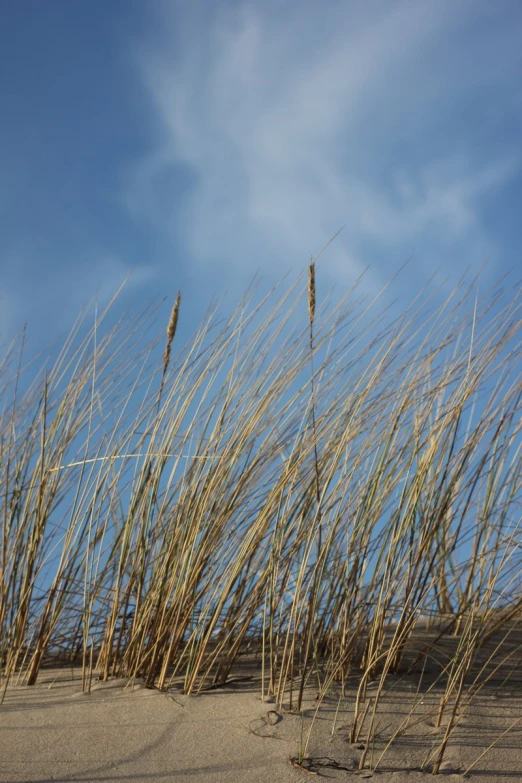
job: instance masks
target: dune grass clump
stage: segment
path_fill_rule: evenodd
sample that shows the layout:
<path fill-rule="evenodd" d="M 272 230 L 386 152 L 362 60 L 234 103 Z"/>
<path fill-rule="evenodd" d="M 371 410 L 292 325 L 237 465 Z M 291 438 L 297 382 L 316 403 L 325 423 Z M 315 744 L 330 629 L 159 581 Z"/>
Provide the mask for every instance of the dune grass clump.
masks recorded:
<path fill-rule="evenodd" d="M 462 710 L 499 669 L 503 646 L 483 655 L 490 640 L 509 640 L 522 610 L 520 546 L 521 446 L 520 306 L 517 295 L 498 284 L 479 298 L 475 284 L 461 283 L 434 308 L 426 292 L 395 318 L 377 298 L 367 306 L 352 294 L 336 306 L 318 304 L 314 261 L 310 262 L 307 286 L 301 277 L 287 292 L 276 288 L 256 305 L 250 291 L 229 319 L 210 310 L 190 342 L 178 350 L 176 333 L 184 313 L 178 293 L 166 333 L 146 338 L 158 314 L 155 306 L 106 328 L 110 309 L 97 316 L 92 328 L 80 319 L 58 356 L 39 374 L 26 364 L 23 339 L 9 347 L 0 369 L 0 659 L 4 688 L 14 676 L 31 685 L 50 656 L 81 661 L 85 691 L 95 676 L 140 678 L 161 690 L 180 680 L 187 694 L 227 681 L 247 649 L 260 656 L 262 696 L 271 696 L 279 707 L 301 711 L 306 686 L 318 688 L 318 709 L 329 688 L 356 686 L 349 741 L 367 738 L 359 767 L 365 768 L 388 675 L 423 670 L 436 659 L 439 638 L 456 640 L 431 686 L 441 691 L 436 720 L 445 733 L 424 766 L 437 774 Z M 381 758 L 405 727 L 381 741 Z M 513 666 L 522 656 L 516 646 L 507 654 Z M 303 765 L 307 751 L 304 742 L 297 762 Z M 413 699 L 409 722 L 416 720 Z"/>

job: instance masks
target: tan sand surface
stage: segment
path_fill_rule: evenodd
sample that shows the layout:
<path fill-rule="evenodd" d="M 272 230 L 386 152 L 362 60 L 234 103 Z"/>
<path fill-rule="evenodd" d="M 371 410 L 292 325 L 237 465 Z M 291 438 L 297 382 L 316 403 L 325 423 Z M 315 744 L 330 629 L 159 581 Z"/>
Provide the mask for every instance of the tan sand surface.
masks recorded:
<path fill-rule="evenodd" d="M 0 713 L 0 780 L 4 783 L 47 781 L 139 781 L 149 782 L 197 780 L 228 781 L 298 780 L 301 775 L 286 760 L 293 750 L 292 739 L 266 740 L 249 731 L 249 724 L 267 713 L 267 707 L 253 691 L 237 691 L 232 688 L 190 697 L 177 693 L 172 696 L 137 685 L 124 691 L 125 681 L 116 679 L 94 684 L 90 694 L 82 694 L 79 676 L 71 683 L 70 671 L 47 671 L 35 687 L 9 688 Z"/>
<path fill-rule="evenodd" d="M 290 764 L 310 726 L 314 710 L 313 692 L 309 692 L 305 717 L 274 709 L 274 705 L 260 700 L 259 681 L 239 681 L 222 688 L 189 697 L 174 689 L 165 694 L 137 683 L 125 689 L 126 681 L 116 678 L 104 683 L 94 682 L 90 694 L 81 692 L 81 673 L 67 669 L 46 669 L 34 688 L 10 684 L 0 711 L 0 779 L 1 783 L 87 781 L 109 783 L 181 781 L 252 782 L 362 779 L 357 769 L 364 746 L 364 727 L 357 745 L 349 744 L 347 737 L 353 709 L 353 693 L 340 700 L 334 694 L 328 696 L 316 718 L 308 749 L 310 772 L 301 771 Z M 430 781 L 435 779 L 418 768 L 444 729 L 435 729 L 430 711 L 436 709 L 439 697 L 435 692 L 418 697 L 416 680 L 402 677 L 386 680 L 387 691 L 379 712 L 378 741 L 368 752 L 368 761 L 375 761 L 387 738 L 409 711 L 417 694 L 419 722 L 393 745 L 373 777 L 383 783 Z M 505 696 L 490 692 L 480 695 L 462 719 L 450 743 L 439 781 L 463 781 L 461 772 L 522 713 L 522 695 Z M 505 783 L 522 780 L 522 726 L 521 722 L 481 760 L 468 777 L 484 783 Z"/>

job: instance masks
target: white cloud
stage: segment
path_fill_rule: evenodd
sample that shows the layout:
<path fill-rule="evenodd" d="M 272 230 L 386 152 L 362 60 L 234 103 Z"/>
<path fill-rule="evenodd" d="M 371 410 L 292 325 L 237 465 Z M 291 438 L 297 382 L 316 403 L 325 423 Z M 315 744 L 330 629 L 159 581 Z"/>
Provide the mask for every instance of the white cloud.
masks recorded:
<path fill-rule="evenodd" d="M 124 290 L 128 292 L 154 281 L 157 276 L 157 267 L 139 265 L 131 268 L 115 257 L 105 257 L 104 259 L 98 260 L 94 268 L 99 272 L 96 276 L 91 273 L 87 286 L 95 297 L 99 307 L 105 307 L 124 283 Z"/>
<path fill-rule="evenodd" d="M 362 270 L 369 249 L 400 245 L 405 258 L 416 241 L 444 250 L 453 241 L 468 240 L 470 252 L 492 246 L 481 226 L 477 210 L 482 201 L 503 187 L 518 170 L 519 160 L 509 153 L 475 154 L 464 141 L 477 131 L 472 124 L 459 135 L 445 129 L 463 97 L 472 94 L 480 101 L 481 91 L 515 77 L 516 31 L 485 2 L 412 0 L 395 3 L 371 1 L 363 3 L 308 4 L 264 2 L 217 5 L 213 14 L 203 2 L 192 3 L 192 13 L 184 15 L 177 4 L 159 4 L 160 27 L 138 51 L 137 62 L 150 99 L 157 143 L 135 169 L 127 197 L 135 215 L 144 215 L 185 245 L 200 270 L 248 274 L 263 263 L 276 272 L 284 265 L 302 265 L 342 224 L 348 227 L 328 253 L 328 269 L 332 278 L 351 278 Z M 179 170 L 188 171 L 192 185 L 179 197 Z M 499 51 L 494 68 L 489 57 Z"/>

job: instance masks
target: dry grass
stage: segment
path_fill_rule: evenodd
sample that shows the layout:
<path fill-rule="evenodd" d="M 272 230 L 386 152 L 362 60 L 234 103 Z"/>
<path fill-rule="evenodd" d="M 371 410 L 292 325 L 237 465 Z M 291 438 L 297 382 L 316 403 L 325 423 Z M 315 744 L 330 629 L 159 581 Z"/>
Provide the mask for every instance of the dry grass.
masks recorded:
<path fill-rule="evenodd" d="M 333 685 L 344 691 L 356 682 L 350 740 L 357 741 L 364 726 L 373 761 L 379 710 L 388 676 L 404 671 L 425 673 L 437 660 L 438 720 L 446 729 L 425 767 L 437 774 L 463 710 L 506 661 L 521 662 L 517 646 L 499 660 L 521 610 L 520 571 L 520 304 L 498 284 L 481 300 L 463 283 L 435 310 L 420 296 L 395 320 L 349 300 L 318 312 L 314 261 L 310 262 L 307 292 L 302 279 L 281 295 L 277 287 L 256 307 L 246 297 L 228 320 L 210 311 L 189 345 L 171 357 L 179 314 L 180 293 L 172 310 L 162 362 L 158 358 L 162 337 L 143 340 L 155 312 L 151 308 L 104 331 L 105 311 L 83 337 L 79 320 L 55 361 L 39 376 L 24 368 L 24 339 L 10 348 L 0 368 L 0 558 L 0 656 L 5 687 L 14 675 L 32 685 L 51 654 L 82 661 L 84 689 L 89 690 L 93 675 L 139 677 L 162 689 L 181 676 L 186 694 L 227 681 L 246 650 L 257 649 L 262 659 L 263 695 L 273 697 L 277 706 L 300 710 L 305 686 L 317 685 L 318 709 Z M 294 327 L 308 293 L 308 325 Z M 440 663 L 440 640 L 454 639 L 446 660 Z M 483 656 L 489 641 L 501 638 L 504 644 Z M 307 742 L 303 741 L 296 763 L 306 760 Z M 381 740 L 384 752 L 398 737 Z M 415 698 L 408 719 L 416 721 Z M 363 752 L 361 768 L 370 762 Z"/>

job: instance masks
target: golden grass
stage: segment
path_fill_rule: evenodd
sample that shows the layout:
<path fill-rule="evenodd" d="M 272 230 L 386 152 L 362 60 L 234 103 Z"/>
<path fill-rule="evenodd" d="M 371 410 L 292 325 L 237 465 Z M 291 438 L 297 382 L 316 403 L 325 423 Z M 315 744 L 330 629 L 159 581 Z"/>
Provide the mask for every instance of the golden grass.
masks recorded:
<path fill-rule="evenodd" d="M 433 311 L 420 295 L 400 317 L 389 318 L 348 301 L 318 316 L 314 260 L 308 268 L 308 325 L 295 327 L 305 292 L 301 279 L 280 297 L 277 287 L 256 307 L 245 298 L 230 318 L 220 320 L 218 311 L 209 312 L 190 343 L 171 357 L 181 304 L 179 292 L 169 319 L 163 363 L 156 358 L 162 336 L 143 342 L 155 310 L 124 318 L 104 333 L 105 310 L 83 337 L 79 320 L 54 363 L 30 383 L 23 364 L 23 342 L 10 348 L 0 368 L 0 494 L 1 500 L 0 655 L 5 686 L 15 674 L 32 685 L 50 654 L 82 659 L 86 691 L 94 676 L 143 677 L 150 686 L 166 688 L 181 675 L 186 693 L 226 681 L 246 649 L 259 649 L 263 669 L 262 693 L 299 711 L 306 685 L 317 683 L 319 707 L 331 684 L 358 680 L 350 740 L 356 741 L 364 724 L 373 735 L 385 677 L 409 667 L 420 672 L 434 656 L 437 641 L 428 636 L 411 660 L 411 645 L 424 615 L 440 628 L 440 636 L 459 640 L 437 678 L 441 693 L 438 723 L 446 720 L 444 736 L 426 766 L 438 773 L 462 707 L 490 678 L 481 650 L 498 633 L 507 638 L 522 603 L 520 588 L 520 305 L 497 284 L 482 301 L 463 282 Z M 368 700 L 371 681 L 382 683 Z M 297 764 L 307 756 L 304 742 Z"/>

